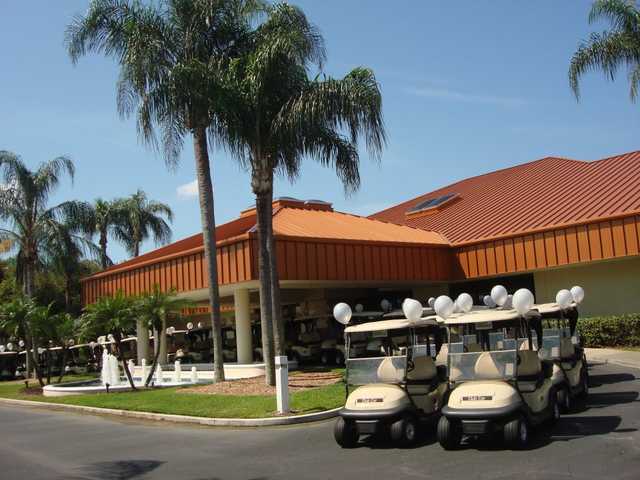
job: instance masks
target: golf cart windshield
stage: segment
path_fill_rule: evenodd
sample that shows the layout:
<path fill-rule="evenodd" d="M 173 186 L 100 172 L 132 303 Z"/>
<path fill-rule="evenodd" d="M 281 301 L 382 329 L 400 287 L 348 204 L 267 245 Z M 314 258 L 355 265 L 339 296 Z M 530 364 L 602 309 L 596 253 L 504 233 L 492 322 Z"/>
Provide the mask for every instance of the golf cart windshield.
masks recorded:
<path fill-rule="evenodd" d="M 468 352 L 466 353 L 449 353 L 449 374 L 450 380 L 456 382 L 474 380 L 507 380 L 515 378 L 516 374 L 517 354 L 517 350 L 502 350 L 500 351 Z"/>
<path fill-rule="evenodd" d="M 390 356 L 367 358 L 351 358 L 347 360 L 347 381 L 349 385 L 361 385 L 377 383 L 400 383 L 404 381 L 407 363 L 407 355 L 400 355 L 398 356 Z"/>

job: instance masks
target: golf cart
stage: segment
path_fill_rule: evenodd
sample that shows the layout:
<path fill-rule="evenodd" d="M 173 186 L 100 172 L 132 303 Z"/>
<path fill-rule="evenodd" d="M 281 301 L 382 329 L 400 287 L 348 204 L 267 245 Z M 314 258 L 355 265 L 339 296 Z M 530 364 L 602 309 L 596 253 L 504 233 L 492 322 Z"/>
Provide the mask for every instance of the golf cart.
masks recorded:
<path fill-rule="evenodd" d="M 326 365 L 332 363 L 336 365 L 344 365 L 346 356 L 344 338 L 344 326 L 338 323 L 331 322 L 328 329 L 321 344 L 321 364 Z M 383 318 L 383 312 L 373 311 L 357 310 L 352 315 L 350 325 L 355 325 L 378 320 Z M 366 348 L 366 337 L 361 336 L 359 339 L 357 335 L 352 335 L 351 348 L 351 356 L 362 356 Z M 405 318 L 403 316 L 398 318 Z"/>
<path fill-rule="evenodd" d="M 436 367 L 433 357 L 427 354 L 430 350 L 424 346 L 429 345 L 434 337 L 442 335 L 442 328 L 433 316 L 421 318 L 421 307 L 417 301 L 410 300 L 419 305 L 408 318 L 370 322 L 345 328 L 346 351 L 350 353 L 346 361 L 346 388 L 347 397 L 345 406 L 340 412 L 334 428 L 334 436 L 337 443 L 344 448 L 354 447 L 362 434 L 389 433 L 392 441 L 406 447 L 416 441 L 419 423 L 435 417 L 438 413 L 447 389 L 445 369 Z M 380 340 L 381 348 L 378 352 L 365 351 L 365 356 L 356 356 L 350 347 L 354 335 Z"/>
<path fill-rule="evenodd" d="M 588 370 L 586 358 L 576 333 L 576 328 L 578 313 L 575 303 L 564 309 L 556 303 L 550 303 L 534 306 L 550 328 L 545 328 L 542 333 L 542 345 L 538 352 L 541 359 L 553 362 L 553 372 L 552 379 L 557 387 L 561 409 L 565 413 L 570 411 L 574 400 L 584 400 L 588 394 Z"/>
<path fill-rule="evenodd" d="M 313 363 L 321 360 L 322 348 L 322 336 L 320 331 L 330 324 L 327 316 L 312 316 L 295 319 L 290 325 L 292 326 L 292 334 L 295 336 L 293 340 L 288 342 L 288 355 L 290 359 L 296 361 L 299 365 L 305 363 Z"/>
<path fill-rule="evenodd" d="M 450 345 L 466 335 L 475 335 L 476 342 L 464 344 L 462 353 L 449 350 L 448 359 L 449 394 L 438 424 L 437 437 L 442 447 L 448 450 L 456 448 L 460 445 L 463 435 L 477 437 L 502 431 L 506 445 L 519 449 L 528 443 L 529 427 L 558 419 L 560 414 L 557 391 L 552 378 L 552 363 L 542 362 L 533 348 L 531 325 L 539 323 L 541 317 L 534 311 L 522 315 L 515 310 L 486 309 L 444 316 Z M 504 335 L 503 340 L 490 342 L 492 332 Z M 519 345 L 518 338 L 528 339 Z"/>

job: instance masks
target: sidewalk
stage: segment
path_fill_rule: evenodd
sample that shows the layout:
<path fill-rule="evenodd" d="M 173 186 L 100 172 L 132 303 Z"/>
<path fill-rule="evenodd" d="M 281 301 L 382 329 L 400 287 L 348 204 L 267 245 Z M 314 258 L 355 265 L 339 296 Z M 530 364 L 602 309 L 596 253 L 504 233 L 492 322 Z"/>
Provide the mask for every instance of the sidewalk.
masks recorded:
<path fill-rule="evenodd" d="M 640 351 L 629 351 L 616 349 L 600 348 L 585 348 L 587 359 L 589 361 L 608 363 L 627 367 L 640 369 Z"/>

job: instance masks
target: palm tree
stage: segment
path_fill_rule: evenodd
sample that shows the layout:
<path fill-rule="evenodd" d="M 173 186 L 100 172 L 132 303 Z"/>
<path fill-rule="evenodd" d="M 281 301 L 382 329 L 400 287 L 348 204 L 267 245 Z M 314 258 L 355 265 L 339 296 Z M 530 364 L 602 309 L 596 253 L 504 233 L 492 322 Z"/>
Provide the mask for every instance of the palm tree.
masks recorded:
<path fill-rule="evenodd" d="M 75 169 L 71 160 L 66 157 L 59 157 L 43 163 L 34 171 L 29 170 L 19 157 L 11 152 L 0 151 L 0 174 L 3 186 L 0 190 L 0 220 L 6 228 L 0 228 L 0 241 L 8 240 L 17 252 L 16 276 L 25 296 L 33 299 L 35 292 L 35 276 L 38 269 L 50 259 L 52 252 L 56 251 L 63 236 L 74 235 L 74 240 L 81 241 L 80 237 L 74 234 L 75 225 L 86 216 L 86 206 L 83 202 L 67 201 L 52 207 L 48 206 L 49 197 L 60 183 L 62 175 L 66 173 L 73 179 Z M 32 329 L 28 320 L 24 324 L 28 356 L 38 372 L 37 364 L 29 347 L 35 345 Z"/>
<path fill-rule="evenodd" d="M 359 67 L 340 79 L 323 77 L 310 79 L 308 75 L 311 67 L 321 68 L 326 56 L 322 37 L 300 9 L 284 3 L 269 8 L 269 18 L 258 27 L 246 54 L 232 65 L 229 81 L 238 94 L 228 113 L 221 114 L 222 129 L 218 133 L 251 172 L 251 185 L 256 198 L 257 221 L 259 238 L 259 264 L 261 299 L 261 322 L 268 384 L 274 383 L 270 338 L 273 323 L 275 355 L 284 355 L 284 335 L 281 314 L 279 285 L 272 222 L 272 210 L 274 174 L 283 173 L 293 180 L 299 175 L 302 160 L 309 156 L 324 165 L 335 168 L 348 193 L 357 189 L 360 184 L 358 142 L 363 136 L 371 156 L 378 158 L 385 142 L 381 95 L 373 71 Z"/>
<path fill-rule="evenodd" d="M 161 291 L 160 287 L 156 284 L 153 288 L 152 292 L 142 295 L 137 301 L 136 309 L 140 318 L 144 323 L 143 328 L 151 328 L 154 332 L 154 345 L 155 354 L 151 369 L 144 385 L 148 386 L 152 379 L 158 363 L 166 364 L 166 359 L 160 359 L 162 351 L 166 352 L 166 342 L 167 320 L 172 317 L 176 317 L 180 316 L 183 310 L 194 305 L 190 301 L 176 297 L 176 292 L 173 290 L 167 293 Z"/>
<path fill-rule="evenodd" d="M 122 340 L 128 334 L 135 330 L 137 314 L 134 299 L 124 295 L 122 291 L 118 291 L 114 297 L 107 296 L 102 297 L 92 304 L 86 306 L 83 314 L 80 318 L 80 328 L 83 338 L 92 339 L 99 335 L 106 333 L 112 336 L 115 344 L 115 355 L 122 364 L 126 376 L 132 389 L 136 390 L 122 347 Z"/>
<path fill-rule="evenodd" d="M 588 40 L 582 42 L 572 57 L 569 72 L 569 83 L 577 99 L 580 95 L 579 80 L 587 71 L 602 70 L 607 77 L 613 80 L 619 68 L 627 66 L 629 72 L 630 94 L 632 101 L 636 100 L 640 78 L 640 10 L 636 7 L 635 2 L 624 0 L 598 0 L 593 3 L 589 16 L 589 23 L 602 19 L 608 20 L 611 24 L 612 28 L 601 33 L 592 33 Z"/>
<path fill-rule="evenodd" d="M 107 250 L 108 240 L 109 236 L 114 237 L 120 242 L 126 244 L 127 238 L 122 236 L 125 230 L 123 199 L 118 199 L 107 201 L 98 197 L 91 206 L 88 217 L 85 222 L 85 229 L 89 235 L 97 234 L 100 251 L 100 262 L 102 269 L 106 269 L 113 263 L 108 255 Z"/>
<path fill-rule="evenodd" d="M 86 270 L 86 265 L 83 264 L 83 259 L 88 256 L 92 258 L 99 258 L 102 250 L 81 234 L 83 232 L 73 233 L 84 228 L 78 224 L 83 224 L 84 220 L 69 219 L 67 222 L 59 224 L 59 227 L 50 241 L 44 247 L 46 255 L 48 269 L 61 275 L 64 282 L 63 288 L 65 311 L 69 314 L 74 306 L 73 297 L 75 291 L 77 291 L 79 279 Z M 92 209 L 87 205 L 89 211 Z"/>
<path fill-rule="evenodd" d="M 165 216 L 170 223 L 173 219 L 173 213 L 170 207 L 166 204 L 148 199 L 146 193 L 140 190 L 121 202 L 122 223 L 115 228 L 118 238 L 122 238 L 130 254 L 134 257 L 139 256 L 141 243 L 152 236 L 157 245 L 166 244 L 171 240 L 171 228 L 164 219 Z"/>
<path fill-rule="evenodd" d="M 102 53 L 116 59 L 120 66 L 120 76 L 117 88 L 118 110 L 125 118 L 136 111 L 139 132 L 144 140 L 152 145 L 159 146 L 155 132 L 159 129 L 166 163 L 170 166 L 177 165 L 185 136 L 190 134 L 193 140 L 205 254 L 208 269 L 209 297 L 214 345 L 214 374 L 217 380 L 224 380 L 222 352 L 221 319 L 216 260 L 216 242 L 213 192 L 209 154 L 209 129 L 214 119 L 218 104 L 224 101 L 224 90 L 218 80 L 241 41 L 251 30 L 251 21 L 262 9 L 262 0 L 160 0 L 151 4 L 125 0 L 93 0 L 86 15 L 76 17 L 67 29 L 66 38 L 69 53 L 74 63 L 88 52 Z"/>

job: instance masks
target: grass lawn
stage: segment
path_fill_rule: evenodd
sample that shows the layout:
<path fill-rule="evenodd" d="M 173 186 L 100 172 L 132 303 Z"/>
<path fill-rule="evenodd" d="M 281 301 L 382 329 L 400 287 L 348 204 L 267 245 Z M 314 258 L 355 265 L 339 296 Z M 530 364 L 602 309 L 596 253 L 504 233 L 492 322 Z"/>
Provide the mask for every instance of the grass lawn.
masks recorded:
<path fill-rule="evenodd" d="M 0 397 L 6 398 L 96 407 L 148 412 L 222 418 L 256 418 L 274 416 L 276 412 L 276 396 L 247 396 L 213 395 L 190 393 L 179 393 L 180 387 L 156 389 L 141 391 L 104 394 L 92 394 L 62 397 L 45 397 L 41 395 L 24 394 L 24 381 L 0 382 Z M 292 393 L 290 400 L 290 406 L 294 414 L 313 413 L 338 407 L 344 404 L 345 394 L 344 383 L 339 383 Z M 78 381 L 79 377 L 69 377 L 68 381 Z"/>

